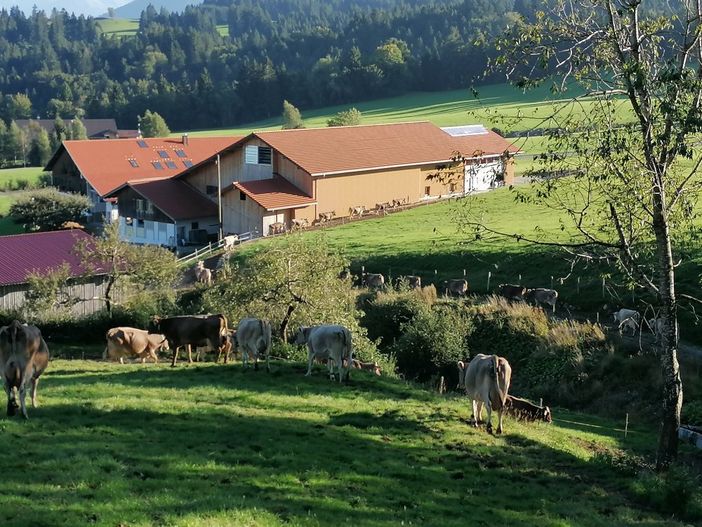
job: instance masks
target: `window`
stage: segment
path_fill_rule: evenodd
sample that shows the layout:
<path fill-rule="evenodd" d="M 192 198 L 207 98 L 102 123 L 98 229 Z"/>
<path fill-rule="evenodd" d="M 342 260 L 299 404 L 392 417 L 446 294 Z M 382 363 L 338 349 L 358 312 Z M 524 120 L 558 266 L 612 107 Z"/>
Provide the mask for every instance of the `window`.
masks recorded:
<path fill-rule="evenodd" d="M 129 159 L 128 161 L 132 167 L 139 167 L 139 166 L 138 162 L 134 159 Z"/>
<path fill-rule="evenodd" d="M 142 199 L 137 199 L 135 200 L 136 210 L 138 212 L 144 212 L 145 208 L 145 201 Z"/>
<path fill-rule="evenodd" d="M 163 170 L 164 168 L 160 161 L 153 161 L 152 164 L 156 170 Z"/>
<path fill-rule="evenodd" d="M 146 204 L 146 212 L 149 214 L 153 214 L 154 210 L 153 203 L 149 201 L 147 201 Z"/>
<path fill-rule="evenodd" d="M 206 191 L 207 195 L 216 195 L 218 190 L 217 186 L 211 185 L 207 185 L 206 187 Z"/>
<path fill-rule="evenodd" d="M 260 147 L 253 145 L 247 145 L 245 151 L 245 163 L 248 164 L 271 165 L 272 151 L 270 147 Z"/>
<path fill-rule="evenodd" d="M 244 192 L 240 191 L 240 199 L 241 201 L 245 201 L 246 199 L 246 194 Z"/>
<path fill-rule="evenodd" d="M 186 153 L 181 149 L 177 149 L 176 148 L 175 153 L 179 158 L 183 158 L 187 157 Z"/>
<path fill-rule="evenodd" d="M 176 163 L 173 161 L 170 160 L 166 161 L 166 166 L 171 169 L 176 169 L 177 167 Z"/>
<path fill-rule="evenodd" d="M 191 160 L 185 160 L 184 159 L 183 164 L 186 168 L 189 168 L 193 166 L 193 164 Z"/>
<path fill-rule="evenodd" d="M 431 188 L 430 186 L 426 186 L 424 191 L 424 195 L 426 196 L 430 196 L 431 194 Z"/>
<path fill-rule="evenodd" d="M 138 140 L 137 143 L 140 148 L 148 148 L 148 147 L 147 143 L 143 140 Z"/>
<path fill-rule="evenodd" d="M 199 223 L 197 222 L 192 222 L 191 225 L 191 230 L 197 230 L 199 227 Z"/>
<path fill-rule="evenodd" d="M 163 150 L 158 150 L 157 152 L 160 157 L 164 159 L 169 159 L 170 157 L 167 151 Z"/>

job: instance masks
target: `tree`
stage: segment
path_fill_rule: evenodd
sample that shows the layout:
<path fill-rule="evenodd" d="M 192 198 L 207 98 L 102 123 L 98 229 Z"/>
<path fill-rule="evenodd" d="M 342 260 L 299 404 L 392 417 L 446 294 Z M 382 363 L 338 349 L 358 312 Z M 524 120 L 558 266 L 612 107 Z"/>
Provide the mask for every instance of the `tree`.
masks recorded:
<path fill-rule="evenodd" d="M 30 144 L 28 156 L 28 161 L 31 166 L 45 166 L 51 156 L 52 151 L 48 133 L 42 128 L 38 128 L 33 134 Z"/>
<path fill-rule="evenodd" d="M 702 73 L 698 58 L 702 53 L 702 7 L 698 1 L 682 0 L 661 17 L 645 10 L 639 0 L 557 0 L 547 13 L 537 13 L 533 21 L 521 20 L 496 43 L 502 53 L 495 62 L 519 87 L 532 87 L 560 75 L 557 92 L 575 84 L 588 98 L 575 96 L 570 104 L 562 105 L 540 126 L 550 128 L 548 152 L 541 158 L 545 174 L 576 172 L 574 177 L 537 180 L 537 193 L 517 195 L 521 199 L 544 203 L 563 212 L 572 222 L 573 239 L 569 242 L 530 241 L 562 247 L 577 261 L 616 263 L 629 285 L 645 288 L 663 325 L 657 344 L 664 382 L 660 432 L 657 450 L 657 469 L 665 470 L 676 457 L 683 392 L 677 353 L 678 341 L 677 319 L 680 300 L 695 302 L 694 297 L 676 292 L 676 267 L 687 255 L 688 243 L 694 243 L 693 207 L 702 184 L 702 151 L 696 139 L 702 127 Z M 493 229 L 476 219 L 473 223 L 479 236 L 511 234 Z"/>
<path fill-rule="evenodd" d="M 146 110 L 143 116 L 140 117 L 140 128 L 144 137 L 166 137 L 171 133 L 164 119 L 157 113 Z"/>
<path fill-rule="evenodd" d="M 77 194 L 67 194 L 51 188 L 29 192 L 23 195 L 10 206 L 9 215 L 15 223 L 23 225 L 27 231 L 44 231 L 57 230 L 64 223 L 70 221 L 81 222 L 91 205 L 87 197 Z"/>
<path fill-rule="evenodd" d="M 51 145 L 51 150 L 56 151 L 63 141 L 67 139 L 69 132 L 63 119 L 57 116 L 54 121 L 54 128 L 52 132 L 49 137 Z"/>
<path fill-rule="evenodd" d="M 300 111 L 293 105 L 286 100 L 284 100 L 283 105 L 282 122 L 283 120 L 282 129 L 295 129 L 304 128 L 302 117 Z"/>
<path fill-rule="evenodd" d="M 108 277 L 103 298 L 107 312 L 112 313 L 119 292 L 120 302 L 127 303 L 131 297 L 137 297 L 146 291 L 150 292 L 155 296 L 172 296 L 175 284 L 179 274 L 178 264 L 174 254 L 164 248 L 153 246 L 138 246 L 125 242 L 120 239 L 118 222 L 106 225 L 102 236 L 96 239 L 80 242 L 76 249 L 87 274 L 103 273 Z"/>
<path fill-rule="evenodd" d="M 27 276 L 28 290 L 25 297 L 26 301 L 24 308 L 29 318 L 40 316 L 44 314 L 49 314 L 53 317 L 69 315 L 71 307 L 80 300 L 70 294 L 70 289 L 71 270 L 69 264 L 65 263 L 56 269 L 39 273 L 33 272 Z"/>
<path fill-rule="evenodd" d="M 81 120 L 76 117 L 71 120 L 68 133 L 71 140 L 78 140 L 87 139 L 87 131 Z"/>
<path fill-rule="evenodd" d="M 362 115 L 360 111 L 353 107 L 351 108 L 337 113 L 334 117 L 330 118 L 327 122 L 327 127 L 348 126 L 355 126 L 361 124 L 361 119 Z"/>
<path fill-rule="evenodd" d="M 11 159 L 16 162 L 21 159 L 22 165 L 26 164 L 26 159 L 28 147 L 28 143 L 26 133 L 17 125 L 15 121 L 12 121 L 8 129 L 7 133 L 6 150 L 7 148 L 8 159 Z"/>
<path fill-rule="evenodd" d="M 32 106 L 30 98 L 25 93 L 16 93 L 18 94 L 11 95 L 7 97 L 7 117 L 12 120 L 17 119 L 30 119 L 32 111 Z"/>

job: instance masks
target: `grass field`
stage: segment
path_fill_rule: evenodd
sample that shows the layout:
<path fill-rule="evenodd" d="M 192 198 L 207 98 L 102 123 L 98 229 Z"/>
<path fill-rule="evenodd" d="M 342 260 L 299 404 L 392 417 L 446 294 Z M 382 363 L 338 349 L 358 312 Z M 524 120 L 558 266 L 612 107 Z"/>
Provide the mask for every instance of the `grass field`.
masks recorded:
<path fill-rule="evenodd" d="M 626 440 L 618 424 L 556 409 L 554 425 L 527 425 L 506 419 L 506 435 L 495 437 L 467 425 L 468 405 L 464 399 L 436 396 L 400 381 L 357 373 L 347 387 L 330 382 L 319 368 L 311 378 L 303 377 L 303 365 L 276 365 L 274 374 L 243 372 L 240 365 L 157 366 L 59 360 L 51 362 L 39 389 L 40 408 L 30 411 L 30 421 L 0 418 L 0 449 L 18 454 L 5 458 L 0 488 L 0 525 L 224 526 L 427 525 L 536 525 L 541 526 L 684 525 L 669 514 L 657 513 L 640 495 L 640 478 L 614 468 L 609 459 L 648 455 L 655 440 L 651 433 L 634 425 Z"/>
<path fill-rule="evenodd" d="M 44 172 L 41 167 L 28 167 L 24 168 L 0 169 L 0 190 L 14 190 L 25 184 L 31 187 L 36 187 L 40 185 L 41 181 L 41 177 Z"/>
<path fill-rule="evenodd" d="M 6 216 L 12 203 L 15 201 L 20 194 L 16 192 L 8 194 L 0 191 L 0 235 L 9 235 L 23 233 L 24 231 L 21 225 L 15 224 L 12 219 Z"/>
<path fill-rule="evenodd" d="M 139 28 L 139 20 L 133 19 L 125 19 L 115 18 L 113 19 L 102 19 L 98 21 L 98 23 L 104 35 L 113 35 L 121 37 L 126 36 L 134 36 Z M 228 25 L 217 25 L 217 31 L 223 36 L 229 36 L 229 29 Z"/>

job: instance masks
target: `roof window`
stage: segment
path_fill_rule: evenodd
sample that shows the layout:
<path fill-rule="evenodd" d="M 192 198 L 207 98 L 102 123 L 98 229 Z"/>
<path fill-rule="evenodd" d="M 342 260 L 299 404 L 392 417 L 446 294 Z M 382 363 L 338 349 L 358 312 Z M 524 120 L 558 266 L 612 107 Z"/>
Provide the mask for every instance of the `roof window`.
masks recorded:
<path fill-rule="evenodd" d="M 158 150 L 157 152 L 160 157 L 164 159 L 166 159 L 170 158 L 170 157 L 167 151 L 163 150 Z"/>
<path fill-rule="evenodd" d="M 186 168 L 189 168 L 193 166 L 193 162 L 190 160 L 185 160 L 184 159 L 183 164 Z"/>
<path fill-rule="evenodd" d="M 171 169 L 176 169 L 177 167 L 176 163 L 175 162 L 171 160 L 167 160 L 166 162 L 166 166 Z"/>
<path fill-rule="evenodd" d="M 163 170 L 164 168 L 160 161 L 153 161 L 152 164 L 156 170 Z"/>
<path fill-rule="evenodd" d="M 142 140 L 137 140 L 137 145 L 141 148 L 148 148 L 146 141 Z"/>
<path fill-rule="evenodd" d="M 183 149 L 177 149 L 176 148 L 175 153 L 179 158 L 183 158 L 188 157 Z"/>
<path fill-rule="evenodd" d="M 139 165 L 136 159 L 128 159 L 128 161 L 132 167 L 139 167 Z"/>

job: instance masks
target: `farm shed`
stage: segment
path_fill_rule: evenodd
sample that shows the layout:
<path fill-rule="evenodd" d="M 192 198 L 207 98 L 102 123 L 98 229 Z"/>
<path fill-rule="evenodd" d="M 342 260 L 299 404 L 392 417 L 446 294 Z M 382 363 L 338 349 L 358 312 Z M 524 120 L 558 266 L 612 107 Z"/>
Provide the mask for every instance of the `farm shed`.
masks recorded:
<path fill-rule="evenodd" d="M 0 310 L 17 310 L 24 305 L 26 294 L 29 289 L 27 278 L 31 273 L 47 273 L 68 264 L 72 278 L 67 295 L 81 300 L 72 307 L 72 313 L 77 316 L 91 314 L 104 308 L 104 304 L 99 298 L 103 297 L 106 284 L 106 276 L 100 273 L 85 277 L 86 271 L 76 251 L 76 245 L 92 239 L 90 235 L 79 229 L 24 234 L 0 237 Z"/>

